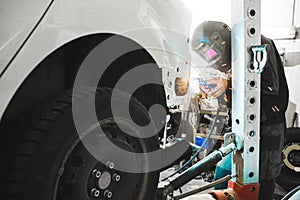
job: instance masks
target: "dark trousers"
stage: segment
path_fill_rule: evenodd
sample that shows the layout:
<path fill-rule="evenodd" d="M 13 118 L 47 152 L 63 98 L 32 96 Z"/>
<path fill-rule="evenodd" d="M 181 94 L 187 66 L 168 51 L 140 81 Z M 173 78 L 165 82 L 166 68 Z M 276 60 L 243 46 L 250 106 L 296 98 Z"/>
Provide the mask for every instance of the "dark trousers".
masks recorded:
<path fill-rule="evenodd" d="M 275 186 L 275 179 L 280 173 L 282 165 L 282 153 L 284 141 L 284 134 L 286 127 L 285 123 L 280 123 L 275 125 L 261 126 L 260 133 L 260 164 L 259 179 L 260 185 L 259 200 L 271 200 L 274 192 Z"/>

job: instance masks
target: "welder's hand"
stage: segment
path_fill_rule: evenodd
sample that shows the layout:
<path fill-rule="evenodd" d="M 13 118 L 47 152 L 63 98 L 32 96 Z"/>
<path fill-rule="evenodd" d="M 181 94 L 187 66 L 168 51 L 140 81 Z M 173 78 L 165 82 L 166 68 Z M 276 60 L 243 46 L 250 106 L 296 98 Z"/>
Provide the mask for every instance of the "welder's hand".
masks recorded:
<path fill-rule="evenodd" d="M 228 81 L 225 79 L 220 77 L 217 77 L 213 78 L 207 81 L 207 83 L 211 85 L 215 85 L 216 86 L 212 88 L 207 92 L 207 96 L 215 97 L 216 98 L 223 94 L 226 90 L 228 86 Z"/>

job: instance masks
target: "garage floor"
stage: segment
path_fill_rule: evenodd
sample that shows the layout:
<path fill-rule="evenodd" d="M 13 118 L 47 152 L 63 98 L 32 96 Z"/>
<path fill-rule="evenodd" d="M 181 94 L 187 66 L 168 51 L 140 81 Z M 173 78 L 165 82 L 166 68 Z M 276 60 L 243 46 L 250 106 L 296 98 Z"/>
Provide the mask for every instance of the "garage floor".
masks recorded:
<path fill-rule="evenodd" d="M 204 181 L 202 177 L 201 179 L 194 179 L 181 188 L 182 192 L 178 190 L 174 192 L 174 196 L 181 194 L 181 192 L 185 193 L 185 192 L 193 190 L 201 187 L 208 184 L 209 182 Z M 283 189 L 283 188 L 276 184 L 275 191 L 275 195 L 274 200 L 279 200 L 288 192 Z M 208 192 L 209 191 L 213 189 L 213 188 L 206 190 L 197 194 L 181 199 L 184 200 L 202 200 L 204 199 L 203 196 L 200 197 L 201 194 L 207 194 Z M 175 168 L 173 167 L 161 172 L 160 177 L 160 179 L 162 179 L 173 173 L 175 170 Z M 163 184 L 162 182 L 161 184 Z"/>

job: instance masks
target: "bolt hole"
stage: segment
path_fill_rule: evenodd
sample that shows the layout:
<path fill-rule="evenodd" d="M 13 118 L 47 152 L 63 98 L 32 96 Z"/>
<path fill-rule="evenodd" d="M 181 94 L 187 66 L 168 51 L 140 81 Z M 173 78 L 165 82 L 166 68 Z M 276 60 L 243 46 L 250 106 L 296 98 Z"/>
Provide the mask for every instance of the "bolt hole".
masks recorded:
<path fill-rule="evenodd" d="M 248 176 L 251 178 L 255 175 L 254 174 L 253 172 L 250 172 Z"/>
<path fill-rule="evenodd" d="M 224 192 L 224 193 L 227 197 L 229 194 L 228 192 Z"/>
<path fill-rule="evenodd" d="M 255 187 L 251 187 L 250 190 L 250 192 L 254 192 L 255 191 Z"/>
<path fill-rule="evenodd" d="M 170 72 L 167 72 L 167 77 L 171 76 L 170 75 Z"/>
<path fill-rule="evenodd" d="M 167 100 L 170 100 L 170 95 L 167 95 Z"/>
<path fill-rule="evenodd" d="M 252 72 L 255 68 L 252 62 L 249 67 Z"/>
<path fill-rule="evenodd" d="M 177 71 L 178 73 L 180 70 L 178 66 Z"/>
<path fill-rule="evenodd" d="M 251 137 L 255 136 L 255 130 L 254 132 L 253 130 L 249 132 L 249 136 Z"/>
<path fill-rule="evenodd" d="M 255 98 L 253 97 L 251 97 L 249 101 L 251 103 L 249 104 L 254 104 L 255 102 Z"/>
<path fill-rule="evenodd" d="M 251 17 L 254 17 L 256 15 L 256 11 L 253 9 L 251 9 L 250 12 L 249 12 Z"/>
<path fill-rule="evenodd" d="M 252 122 L 255 118 L 255 115 L 253 114 L 252 113 L 249 117 L 249 118 Z"/>
<path fill-rule="evenodd" d="M 238 118 L 237 120 L 236 118 L 236 123 L 239 124 L 240 123 Z"/>
<path fill-rule="evenodd" d="M 249 150 L 249 152 L 253 152 L 254 151 L 254 147 L 250 147 Z"/>
<path fill-rule="evenodd" d="M 251 36 L 253 36 L 255 34 L 256 30 L 256 29 L 252 27 L 252 29 L 251 27 L 249 31 Z"/>
<path fill-rule="evenodd" d="M 253 79 L 252 82 L 251 80 L 249 84 L 251 87 L 255 87 L 256 83 Z M 254 66 L 253 65 L 253 67 L 254 67 Z"/>

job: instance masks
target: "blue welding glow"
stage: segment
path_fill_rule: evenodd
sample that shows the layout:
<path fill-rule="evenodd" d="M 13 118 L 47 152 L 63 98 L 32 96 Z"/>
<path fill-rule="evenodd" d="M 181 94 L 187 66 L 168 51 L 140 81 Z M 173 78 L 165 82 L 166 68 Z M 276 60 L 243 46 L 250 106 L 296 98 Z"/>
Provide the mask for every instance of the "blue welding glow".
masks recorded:
<path fill-rule="evenodd" d="M 201 78 L 194 78 L 192 79 L 197 80 L 200 85 L 201 86 L 205 88 L 206 89 L 211 89 L 217 86 L 213 84 L 209 84 Z"/>
<path fill-rule="evenodd" d="M 202 43 L 209 43 L 210 45 L 210 40 L 206 37 L 202 35 L 200 35 L 199 38 L 199 42 Z"/>

